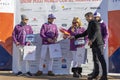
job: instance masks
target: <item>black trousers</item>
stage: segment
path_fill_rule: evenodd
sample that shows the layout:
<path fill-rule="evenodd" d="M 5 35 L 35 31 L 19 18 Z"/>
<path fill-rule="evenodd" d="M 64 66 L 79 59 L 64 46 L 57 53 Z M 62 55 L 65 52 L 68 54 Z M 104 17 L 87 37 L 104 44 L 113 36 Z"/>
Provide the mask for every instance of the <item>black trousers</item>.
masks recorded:
<path fill-rule="evenodd" d="M 98 74 L 99 72 L 99 62 L 100 62 L 102 69 L 102 74 L 103 76 L 107 76 L 107 69 L 105 60 L 103 54 L 104 54 L 103 51 L 104 50 L 103 45 L 99 45 L 101 46 L 93 47 L 92 46 L 93 59 L 94 67 L 93 72 L 94 74 Z"/>

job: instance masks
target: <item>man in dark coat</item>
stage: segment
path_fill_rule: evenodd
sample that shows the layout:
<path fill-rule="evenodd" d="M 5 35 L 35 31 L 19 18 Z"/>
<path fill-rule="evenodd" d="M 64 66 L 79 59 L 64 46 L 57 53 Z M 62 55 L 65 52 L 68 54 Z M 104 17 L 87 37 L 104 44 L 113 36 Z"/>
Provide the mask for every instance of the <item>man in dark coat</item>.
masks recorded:
<path fill-rule="evenodd" d="M 104 42 L 101 34 L 100 25 L 95 19 L 94 21 L 94 16 L 92 12 L 89 12 L 85 14 L 85 17 L 89 24 L 88 23 L 88 28 L 87 29 L 84 33 L 69 37 L 71 38 L 75 38 L 76 39 L 80 37 L 87 36 L 88 34 L 88 40 L 89 38 L 88 44 L 92 49 L 93 56 L 96 55 L 98 59 L 98 60 L 97 60 L 93 58 L 94 64 L 94 71 L 95 69 L 94 74 L 93 74 L 87 78 L 89 79 L 87 80 L 91 80 L 95 78 L 99 75 L 99 66 L 95 65 L 98 64 L 98 61 L 100 62 L 102 69 L 102 75 L 100 79 L 101 80 L 107 80 L 107 73 L 106 64 L 105 60 L 103 56 L 103 52 Z"/>

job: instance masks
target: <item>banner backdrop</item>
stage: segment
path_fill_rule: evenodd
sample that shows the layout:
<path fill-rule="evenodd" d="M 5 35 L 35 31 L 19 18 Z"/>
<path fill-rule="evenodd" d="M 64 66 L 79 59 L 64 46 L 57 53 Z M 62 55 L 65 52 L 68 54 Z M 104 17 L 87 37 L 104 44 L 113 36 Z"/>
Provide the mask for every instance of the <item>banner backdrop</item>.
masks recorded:
<path fill-rule="evenodd" d="M 0 0 L 0 70 L 11 70 L 12 66 L 12 38 L 11 38 L 14 22 L 14 1 L 12 0 Z"/>
<path fill-rule="evenodd" d="M 119 34 L 120 28 L 120 0 L 109 0 L 109 8 L 108 6 L 109 11 L 108 15 L 109 23 L 109 72 L 114 73 L 120 73 L 120 62 L 119 64 L 120 58 L 120 38 Z"/>
<path fill-rule="evenodd" d="M 20 23 L 20 15 L 23 14 L 27 15 L 29 18 L 29 23 L 34 31 L 36 44 L 35 45 L 37 46 L 36 61 L 32 61 L 30 66 L 31 68 L 31 72 L 37 72 L 38 69 L 38 65 L 40 56 L 41 44 L 41 39 L 39 34 L 40 32 L 41 25 L 46 22 L 47 22 L 47 18 L 48 14 L 52 13 L 56 16 L 55 23 L 57 24 L 58 28 L 62 27 L 66 29 L 68 29 L 71 25 L 73 17 L 77 16 L 81 19 L 82 23 L 82 27 L 83 25 L 86 29 L 87 28 L 87 23 L 84 17 L 84 14 L 87 12 L 93 12 L 97 11 L 101 13 L 103 19 L 106 23 L 107 25 L 107 0 L 16 0 L 15 23 L 16 24 Z M 72 55 L 70 51 L 69 50 L 69 40 L 63 40 L 62 35 L 60 32 L 59 35 L 58 42 L 60 43 L 62 50 L 62 58 L 58 58 L 54 59 L 54 62 L 53 69 L 56 74 L 70 74 L 70 70 L 72 59 Z M 87 47 L 88 52 L 89 52 L 87 56 L 88 56 L 88 60 L 89 60 L 87 64 L 83 65 L 84 66 L 83 73 L 87 73 L 91 72 L 91 71 L 93 67 L 91 64 L 92 64 L 92 56 L 90 53 L 91 50 Z M 13 71 L 16 72 L 18 71 L 15 65 L 16 65 L 17 61 L 17 55 L 15 54 L 13 56 Z M 47 57 L 43 66 L 44 66 L 44 70 L 46 73 L 47 69 Z M 15 46 L 14 47 L 13 53 L 17 52 L 15 51 L 17 50 Z M 24 64 L 23 65 L 23 73 L 24 71 Z M 24 61 L 22 62 L 24 63 Z"/>

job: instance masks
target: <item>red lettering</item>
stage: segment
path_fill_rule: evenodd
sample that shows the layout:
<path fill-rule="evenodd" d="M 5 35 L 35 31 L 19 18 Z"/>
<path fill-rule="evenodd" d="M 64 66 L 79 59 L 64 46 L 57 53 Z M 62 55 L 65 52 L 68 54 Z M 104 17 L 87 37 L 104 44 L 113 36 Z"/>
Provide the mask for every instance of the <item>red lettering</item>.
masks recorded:
<path fill-rule="evenodd" d="M 19 2 L 24 3 L 31 3 L 33 1 L 31 0 L 22 0 Z"/>
<path fill-rule="evenodd" d="M 33 3 L 39 3 L 43 2 L 43 0 L 33 0 Z"/>

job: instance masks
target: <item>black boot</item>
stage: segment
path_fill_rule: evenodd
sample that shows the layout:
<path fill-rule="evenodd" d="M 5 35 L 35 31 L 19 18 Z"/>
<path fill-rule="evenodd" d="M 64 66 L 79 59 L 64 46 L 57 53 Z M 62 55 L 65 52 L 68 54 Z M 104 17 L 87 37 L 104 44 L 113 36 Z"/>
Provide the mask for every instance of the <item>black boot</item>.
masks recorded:
<path fill-rule="evenodd" d="M 102 77 L 98 80 L 108 80 L 107 77 L 108 76 L 100 76 Z"/>
<path fill-rule="evenodd" d="M 92 71 L 94 72 L 89 73 L 88 76 L 92 76 L 95 72 L 95 70 Z"/>
<path fill-rule="evenodd" d="M 100 73 L 92 73 L 89 77 L 88 75 L 88 80 L 90 80 L 97 79 L 97 78 L 99 74 Z"/>
<path fill-rule="evenodd" d="M 99 71 L 92 70 L 94 71 L 90 73 L 89 72 L 88 76 L 98 75 L 99 73 Z"/>
<path fill-rule="evenodd" d="M 78 73 L 77 68 L 72 68 L 73 76 L 74 77 L 75 77 L 79 78 L 79 74 Z"/>
<path fill-rule="evenodd" d="M 82 71 L 82 67 L 77 67 L 78 73 L 82 78 L 82 73 L 81 75 Z"/>
<path fill-rule="evenodd" d="M 93 71 L 92 73 L 89 73 L 88 76 L 92 76 L 93 75 Z"/>

